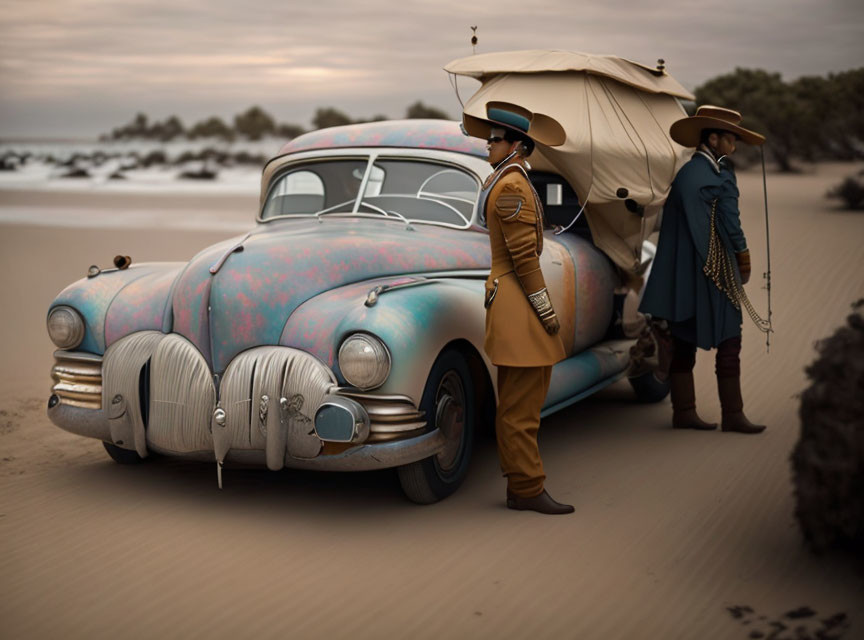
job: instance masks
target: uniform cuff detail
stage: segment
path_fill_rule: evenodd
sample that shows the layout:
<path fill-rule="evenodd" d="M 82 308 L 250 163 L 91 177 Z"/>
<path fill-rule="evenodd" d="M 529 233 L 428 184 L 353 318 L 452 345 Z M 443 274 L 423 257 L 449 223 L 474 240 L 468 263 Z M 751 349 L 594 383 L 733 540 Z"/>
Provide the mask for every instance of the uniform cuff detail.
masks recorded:
<path fill-rule="evenodd" d="M 529 301 L 537 314 L 541 319 L 545 319 L 555 315 L 546 287 L 536 292 L 528 294 Z"/>

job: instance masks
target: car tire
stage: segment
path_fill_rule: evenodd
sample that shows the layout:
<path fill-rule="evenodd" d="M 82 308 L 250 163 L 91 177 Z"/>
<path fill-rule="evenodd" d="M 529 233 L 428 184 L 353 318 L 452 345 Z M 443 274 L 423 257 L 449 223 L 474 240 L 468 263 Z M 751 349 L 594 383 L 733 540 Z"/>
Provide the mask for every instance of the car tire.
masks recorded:
<path fill-rule="evenodd" d="M 432 504 L 450 495 L 460 486 L 467 474 L 473 447 L 476 420 L 474 384 L 465 358 L 455 349 L 449 349 L 442 352 L 436 360 L 427 380 L 420 406 L 427 419 L 427 432 L 440 428 L 445 434 L 447 445 L 442 452 L 434 456 L 396 468 L 404 494 L 412 501 L 419 504 Z"/>
<path fill-rule="evenodd" d="M 140 456 L 135 450 L 124 449 L 106 441 L 102 441 L 105 449 L 113 460 L 120 464 L 129 465 L 142 463 L 145 459 Z"/>
<path fill-rule="evenodd" d="M 653 371 L 650 371 L 628 379 L 639 401 L 645 403 L 655 403 L 663 400 L 670 393 L 670 384 L 669 380 L 663 381 L 658 379 Z"/>

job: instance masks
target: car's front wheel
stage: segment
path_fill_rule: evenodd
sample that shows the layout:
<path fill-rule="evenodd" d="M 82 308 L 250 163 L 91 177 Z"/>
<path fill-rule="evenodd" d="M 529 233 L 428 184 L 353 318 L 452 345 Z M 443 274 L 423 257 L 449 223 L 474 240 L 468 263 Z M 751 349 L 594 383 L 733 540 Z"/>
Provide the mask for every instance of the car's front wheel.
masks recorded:
<path fill-rule="evenodd" d="M 140 456 L 136 451 L 132 450 L 124 449 L 106 441 L 102 441 L 107 452 L 113 460 L 120 464 L 128 465 L 129 464 L 137 464 L 142 462 L 146 459 Z"/>
<path fill-rule="evenodd" d="M 437 455 L 398 468 L 398 475 L 403 491 L 411 501 L 421 504 L 432 504 L 452 494 L 466 477 L 472 451 L 475 427 L 475 403 L 474 386 L 468 366 L 463 356 L 456 349 L 448 349 L 441 353 L 434 363 L 425 387 L 420 407 L 425 412 L 428 432 L 439 428 L 445 437 L 445 448 Z"/>

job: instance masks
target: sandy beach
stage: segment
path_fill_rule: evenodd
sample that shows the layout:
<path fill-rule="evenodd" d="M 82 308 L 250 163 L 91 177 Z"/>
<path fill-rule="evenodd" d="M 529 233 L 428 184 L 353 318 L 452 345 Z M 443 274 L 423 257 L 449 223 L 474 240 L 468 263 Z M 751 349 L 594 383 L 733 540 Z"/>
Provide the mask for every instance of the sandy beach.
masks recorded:
<path fill-rule="evenodd" d="M 45 313 L 55 295 L 94 264 L 108 266 L 115 254 L 129 254 L 135 261 L 180 260 L 253 224 L 258 195 L 153 195 L 0 191 L 0 270 L 4 305 L 0 370 L 0 638 L 525 638 L 726 639 L 766 637 L 783 625 L 779 638 L 795 638 L 799 625 L 812 633 L 834 614 L 846 614 L 849 628 L 837 638 L 864 638 L 864 576 L 845 556 L 814 557 L 804 547 L 795 519 L 789 456 L 799 434 L 798 395 L 807 384 L 803 368 L 815 358 L 814 342 L 842 325 L 853 301 L 864 296 L 864 214 L 842 211 L 824 197 L 825 191 L 862 165 L 821 164 L 794 175 L 768 175 L 775 334 L 767 354 L 763 336 L 745 318 L 742 363 L 745 407 L 751 419 L 769 425 L 762 436 L 672 431 L 670 404 L 638 405 L 626 380 L 543 421 L 540 440 L 551 495 L 576 505 L 575 515 L 555 518 L 506 510 L 493 437 L 479 440 L 468 479 L 455 495 L 436 505 L 421 507 L 404 500 L 393 472 L 348 474 L 226 469 L 224 491 L 217 490 L 215 466 L 160 458 L 132 468 L 115 464 L 98 442 L 61 431 L 46 418 L 53 348 L 45 330 Z M 742 219 L 753 259 L 753 277 L 747 288 L 754 305 L 764 313 L 765 230 L 760 172 L 740 173 Z M 704 419 L 720 420 L 711 353 L 698 352 L 696 368 L 697 402 Z"/>

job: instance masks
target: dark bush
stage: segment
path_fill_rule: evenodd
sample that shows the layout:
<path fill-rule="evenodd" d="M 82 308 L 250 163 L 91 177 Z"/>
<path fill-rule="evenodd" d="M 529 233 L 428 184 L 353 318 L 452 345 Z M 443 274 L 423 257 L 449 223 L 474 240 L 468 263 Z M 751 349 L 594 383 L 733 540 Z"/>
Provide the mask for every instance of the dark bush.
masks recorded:
<path fill-rule="evenodd" d="M 427 106 L 423 102 L 418 100 L 418 101 L 406 108 L 406 119 L 436 119 L 449 120 L 450 116 L 442 110 L 435 107 Z"/>
<path fill-rule="evenodd" d="M 838 199 L 842 200 L 846 209 L 856 210 L 860 210 L 864 209 L 864 170 L 856 175 L 849 176 L 842 182 L 831 189 L 826 193 L 826 197 L 834 199 Z"/>
<path fill-rule="evenodd" d="M 140 161 L 140 165 L 144 167 L 149 167 L 155 165 L 161 165 L 165 164 L 167 160 L 165 152 L 161 150 L 153 150 L 146 154 Z"/>
<path fill-rule="evenodd" d="M 352 119 L 346 114 L 332 107 L 318 108 L 312 120 L 313 129 L 321 129 L 352 124 Z"/>
<path fill-rule="evenodd" d="M 174 161 L 174 165 L 181 165 L 192 161 L 201 160 L 201 155 L 197 152 L 187 150 L 180 154 Z"/>
<path fill-rule="evenodd" d="M 182 179 L 207 180 L 214 180 L 217 176 L 216 172 L 206 167 L 203 167 L 195 169 L 188 169 L 181 172 L 178 177 Z"/>
<path fill-rule="evenodd" d="M 13 152 L 9 152 L 0 157 L 0 171 L 15 171 L 23 164 L 20 157 Z"/>
<path fill-rule="evenodd" d="M 198 159 L 206 161 L 214 161 L 219 164 L 223 164 L 229 159 L 229 154 L 225 152 L 211 147 L 208 147 L 199 152 Z"/>
<path fill-rule="evenodd" d="M 276 131 L 276 135 L 281 138 L 293 139 L 305 133 L 305 129 L 299 125 L 287 123 L 278 124 Z"/>
<path fill-rule="evenodd" d="M 66 178 L 90 178 L 91 176 L 89 172 L 83 168 L 73 168 L 59 177 Z"/>
<path fill-rule="evenodd" d="M 842 327 L 832 336 L 817 343 L 819 357 L 806 370 L 812 385 L 802 393 L 800 408 L 801 436 L 791 456 L 796 500 L 796 516 L 806 541 L 815 552 L 822 552 L 834 547 L 852 548 L 860 553 L 864 548 L 864 298 L 853 305 L 853 312 L 847 319 L 847 325 Z"/>
<path fill-rule="evenodd" d="M 240 151 L 234 154 L 233 159 L 237 164 L 253 165 L 257 166 L 262 165 L 267 161 L 267 157 L 262 154 L 255 154 L 245 151 Z"/>

